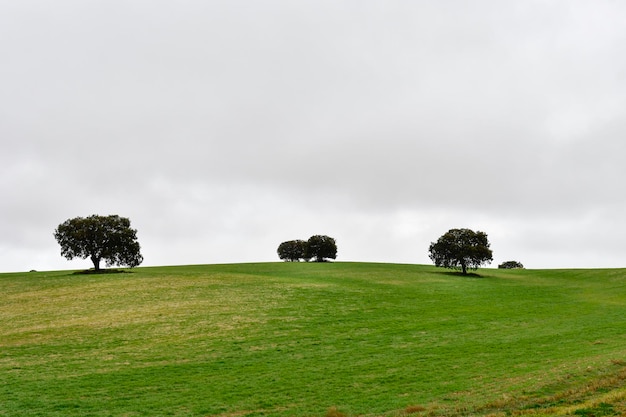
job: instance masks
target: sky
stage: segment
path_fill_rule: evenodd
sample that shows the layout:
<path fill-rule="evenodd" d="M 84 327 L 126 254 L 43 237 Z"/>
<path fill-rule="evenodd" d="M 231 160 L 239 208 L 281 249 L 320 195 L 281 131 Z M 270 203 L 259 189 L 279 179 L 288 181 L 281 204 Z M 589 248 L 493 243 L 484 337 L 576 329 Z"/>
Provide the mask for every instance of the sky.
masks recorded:
<path fill-rule="evenodd" d="M 0 272 L 90 268 L 90 260 L 65 260 L 52 232 L 68 218 L 115 214 L 131 219 L 147 266 L 279 261 L 276 250 L 280 242 L 323 234 L 337 239 L 337 260 L 429 264 L 428 246 L 451 228 L 466 228 L 487 232 L 494 257 L 491 267 L 512 259 L 530 268 L 626 268 L 626 53 L 626 2 L 606 0 L 504 1 L 294 0 L 0 0 Z"/>

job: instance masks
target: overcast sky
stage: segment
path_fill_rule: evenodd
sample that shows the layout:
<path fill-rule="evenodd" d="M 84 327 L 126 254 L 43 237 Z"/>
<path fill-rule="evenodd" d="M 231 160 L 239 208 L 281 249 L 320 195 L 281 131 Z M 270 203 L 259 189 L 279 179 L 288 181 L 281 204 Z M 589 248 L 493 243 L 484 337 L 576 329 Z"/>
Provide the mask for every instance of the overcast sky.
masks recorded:
<path fill-rule="evenodd" d="M 556 1 L 238 0 L 74 0 L 0 0 L 0 272 L 90 268 L 90 260 L 65 261 L 52 233 L 66 219 L 94 214 L 127 216 L 138 231 L 145 266 L 266 261 L 277 261 L 276 248 L 283 241 L 324 233 L 338 240 L 338 260 L 429 264 L 428 245 L 452 227 L 486 231 L 494 254 L 493 265 L 513 259 L 531 268 L 626 267 L 626 2 L 619 0 Z"/>

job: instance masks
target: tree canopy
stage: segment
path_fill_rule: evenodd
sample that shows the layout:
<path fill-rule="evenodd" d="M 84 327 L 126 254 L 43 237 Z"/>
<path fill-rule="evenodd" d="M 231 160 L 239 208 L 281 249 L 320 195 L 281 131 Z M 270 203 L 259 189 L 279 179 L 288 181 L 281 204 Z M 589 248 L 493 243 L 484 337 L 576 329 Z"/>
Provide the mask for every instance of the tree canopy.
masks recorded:
<path fill-rule="evenodd" d="M 315 235 L 311 236 L 307 242 L 308 251 L 307 252 L 311 258 L 315 258 L 316 262 L 323 262 L 327 259 L 336 259 L 337 253 L 337 247 L 335 239 L 331 237 L 324 235 Z"/>
<path fill-rule="evenodd" d="M 436 266 L 454 269 L 461 269 L 463 274 L 467 274 L 467 269 L 477 269 L 480 265 L 493 261 L 492 254 L 486 233 L 479 231 L 475 232 L 469 229 L 451 229 L 430 245 L 429 250 L 429 256 Z"/>
<path fill-rule="evenodd" d="M 500 269 L 524 269 L 524 268 L 523 264 L 517 261 L 507 261 L 502 263 L 497 267 Z"/>
<path fill-rule="evenodd" d="M 308 261 L 313 258 L 318 262 L 323 262 L 327 259 L 336 259 L 337 253 L 337 246 L 334 238 L 324 235 L 315 235 L 310 237 L 307 241 L 301 240 L 293 240 L 282 242 L 279 246 L 277 250 L 280 259 L 287 261 L 298 261 L 301 259 Z"/>
<path fill-rule="evenodd" d="M 84 259 L 90 258 L 96 271 L 100 271 L 100 262 L 104 260 L 107 266 L 118 265 L 132 267 L 138 266 L 143 260 L 136 234 L 136 230 L 131 228 L 129 219 L 115 215 L 105 216 L 93 215 L 85 218 L 79 217 L 66 220 L 55 229 L 54 236 L 61 247 L 61 255 L 70 260 L 76 257 Z"/>
<path fill-rule="evenodd" d="M 287 261 L 293 262 L 297 262 L 301 259 L 308 260 L 311 258 L 307 256 L 307 242 L 303 240 L 292 240 L 290 241 L 282 242 L 279 246 L 277 250 L 280 259 Z"/>

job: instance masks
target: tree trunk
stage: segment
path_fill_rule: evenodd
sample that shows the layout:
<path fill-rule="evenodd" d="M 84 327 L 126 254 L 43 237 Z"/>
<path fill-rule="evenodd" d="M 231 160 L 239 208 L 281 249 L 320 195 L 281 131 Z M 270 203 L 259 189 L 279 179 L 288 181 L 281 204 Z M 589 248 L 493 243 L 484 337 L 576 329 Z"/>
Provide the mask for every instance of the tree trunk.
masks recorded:
<path fill-rule="evenodd" d="M 467 273 L 467 264 L 466 266 L 465 262 L 461 262 L 462 272 L 463 275 L 466 275 Z"/>
<path fill-rule="evenodd" d="M 91 256 L 91 259 L 94 265 L 94 268 L 96 272 L 100 271 L 100 258 L 95 256 Z"/>

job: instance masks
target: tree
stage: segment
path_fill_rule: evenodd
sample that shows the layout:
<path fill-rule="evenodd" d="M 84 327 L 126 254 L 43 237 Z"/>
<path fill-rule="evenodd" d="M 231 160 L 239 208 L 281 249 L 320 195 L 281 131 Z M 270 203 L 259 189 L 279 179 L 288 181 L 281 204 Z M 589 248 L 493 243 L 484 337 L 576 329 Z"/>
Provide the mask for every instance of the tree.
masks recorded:
<path fill-rule="evenodd" d="M 463 275 L 467 274 L 467 268 L 476 269 L 481 265 L 493 261 L 492 252 L 489 248 L 489 244 L 487 236 L 484 232 L 475 232 L 469 229 L 451 229 L 429 246 L 430 258 L 438 267 L 444 267 L 454 269 L 461 268 Z"/>
<path fill-rule="evenodd" d="M 524 269 L 524 267 L 522 263 L 515 261 L 506 261 L 499 265 L 498 266 L 499 269 Z"/>
<path fill-rule="evenodd" d="M 308 260 L 307 253 L 307 242 L 303 240 L 292 240 L 290 241 L 282 242 L 279 246 L 277 250 L 278 255 L 280 259 L 287 261 L 294 262 L 298 261 L 302 259 Z"/>
<path fill-rule="evenodd" d="M 326 258 L 336 259 L 337 253 L 337 247 L 335 239 L 328 236 L 322 235 L 315 235 L 311 236 L 307 242 L 307 246 L 308 250 L 307 253 L 310 258 L 315 258 L 315 262 L 324 262 Z"/>
<path fill-rule="evenodd" d="M 93 215 L 85 218 L 79 217 L 67 220 L 58 226 L 53 235 L 61 247 L 61 255 L 70 260 L 76 257 L 84 259 L 89 258 L 93 263 L 95 271 L 100 271 L 100 261 L 104 260 L 107 266 L 118 265 L 132 267 L 138 266 L 143 260 L 140 250 L 140 246 L 137 241 L 136 230 L 130 227 L 130 220 L 117 215 L 103 216 Z"/>

